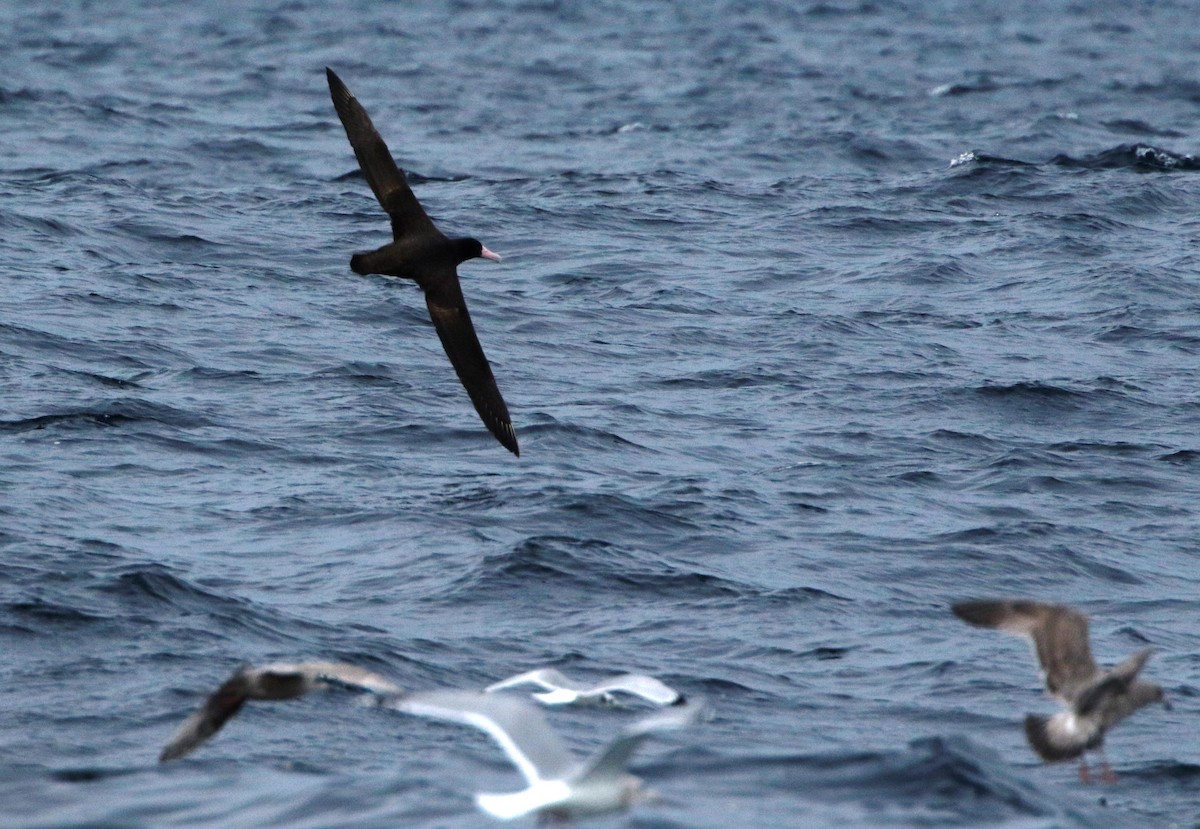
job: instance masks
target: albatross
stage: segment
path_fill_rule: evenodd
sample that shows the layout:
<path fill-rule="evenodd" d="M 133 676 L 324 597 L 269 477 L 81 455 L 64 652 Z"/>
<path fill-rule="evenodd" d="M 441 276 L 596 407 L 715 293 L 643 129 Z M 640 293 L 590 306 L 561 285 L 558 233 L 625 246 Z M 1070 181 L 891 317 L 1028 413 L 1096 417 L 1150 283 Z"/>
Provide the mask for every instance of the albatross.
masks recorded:
<path fill-rule="evenodd" d="M 1138 677 L 1153 649 L 1140 649 L 1110 670 L 1099 668 L 1090 652 L 1087 616 L 1067 606 L 1012 599 L 964 601 L 951 606 L 954 614 L 971 625 L 996 629 L 1029 639 L 1041 666 L 1046 689 L 1063 704 L 1064 710 L 1051 716 L 1028 714 L 1025 719 L 1025 733 L 1032 748 L 1046 763 L 1080 759 L 1079 778 L 1086 783 L 1091 779 L 1084 752 L 1097 751 L 1102 761 L 1101 776 L 1106 783 L 1116 779 L 1102 750 L 1106 733 L 1121 720 L 1150 703 L 1159 702 L 1170 709 L 1161 686 Z"/>
<path fill-rule="evenodd" d="M 394 241 L 374 251 L 352 255 L 349 267 L 357 274 L 381 274 L 414 280 L 424 293 L 429 314 L 446 353 L 484 425 L 503 446 L 519 457 L 519 447 L 509 413 L 474 329 L 457 274 L 458 264 L 480 257 L 498 262 L 502 258 L 473 238 L 449 238 L 436 227 L 411 190 L 404 175 L 365 110 L 333 70 L 325 68 L 332 100 L 362 171 L 377 200 L 390 219 Z"/>

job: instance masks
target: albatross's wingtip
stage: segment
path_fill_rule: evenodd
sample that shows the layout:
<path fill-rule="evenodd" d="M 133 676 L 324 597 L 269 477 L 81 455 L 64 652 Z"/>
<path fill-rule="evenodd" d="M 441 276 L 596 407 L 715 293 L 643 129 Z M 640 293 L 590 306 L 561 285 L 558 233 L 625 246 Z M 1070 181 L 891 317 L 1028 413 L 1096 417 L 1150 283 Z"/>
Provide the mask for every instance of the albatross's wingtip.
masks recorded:
<path fill-rule="evenodd" d="M 521 456 L 515 430 L 510 423 L 502 423 L 494 432 L 495 436 L 502 445 L 517 457 Z"/>
<path fill-rule="evenodd" d="M 326 66 L 325 69 L 327 81 L 331 91 L 344 90 L 346 95 L 350 94 L 344 83 L 340 78 L 330 67 Z"/>

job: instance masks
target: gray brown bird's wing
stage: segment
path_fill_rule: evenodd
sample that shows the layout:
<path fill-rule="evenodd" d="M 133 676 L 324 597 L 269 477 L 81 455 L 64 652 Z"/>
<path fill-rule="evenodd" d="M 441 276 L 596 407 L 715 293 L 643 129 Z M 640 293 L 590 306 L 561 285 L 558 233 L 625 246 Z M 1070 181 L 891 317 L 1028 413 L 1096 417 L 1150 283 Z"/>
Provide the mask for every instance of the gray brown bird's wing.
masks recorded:
<path fill-rule="evenodd" d="M 1092 683 L 1100 672 L 1090 652 L 1087 617 L 1070 607 L 1023 600 L 977 600 L 958 603 L 952 607 L 953 612 L 966 622 L 978 626 L 995 628 L 1011 634 L 1025 637 L 1031 641 L 1043 672 L 1046 686 L 1050 692 L 1069 703 L 1077 693 Z"/>
<path fill-rule="evenodd" d="M 1152 652 L 1149 647 L 1138 651 L 1116 666 L 1101 679 L 1084 689 L 1075 700 L 1075 711 L 1081 715 L 1088 715 L 1104 706 L 1107 698 L 1115 694 L 1128 694 L 1130 687 L 1136 680 L 1139 673 Z"/>

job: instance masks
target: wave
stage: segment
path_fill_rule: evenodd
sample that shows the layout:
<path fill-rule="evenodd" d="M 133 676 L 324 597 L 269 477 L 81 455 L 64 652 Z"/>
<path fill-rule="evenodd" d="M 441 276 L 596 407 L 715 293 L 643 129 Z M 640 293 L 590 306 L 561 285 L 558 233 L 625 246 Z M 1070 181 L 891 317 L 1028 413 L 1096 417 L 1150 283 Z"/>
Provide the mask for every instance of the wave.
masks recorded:
<path fill-rule="evenodd" d="M 844 601 L 844 597 L 814 587 L 800 586 L 778 589 L 764 588 L 699 570 L 661 557 L 601 540 L 566 536 L 535 536 L 521 541 L 507 554 L 485 556 L 467 573 L 455 580 L 450 589 L 450 596 L 476 602 L 496 595 L 509 596 L 516 585 L 527 592 L 533 584 L 541 591 L 577 596 L 580 589 L 600 595 L 632 595 L 649 594 L 657 597 L 696 601 L 715 598 L 735 601 L 750 595 L 760 600 L 786 603 L 829 600 Z"/>
<path fill-rule="evenodd" d="M 187 411 L 164 405 L 134 398 L 108 401 L 89 406 L 10 420 L 0 420 L 0 431 L 20 432 L 57 427 L 76 427 L 85 426 L 118 427 L 131 424 L 149 422 L 160 423 L 178 428 L 194 428 L 210 425 L 209 421 Z"/>
<path fill-rule="evenodd" d="M 697 777 L 725 777 L 735 787 L 744 776 L 765 793 L 772 790 L 797 798 L 797 813 L 814 816 L 826 808 L 850 817 L 854 825 L 899 826 L 930 825 L 976 826 L 983 825 L 1056 827 L 1109 825 L 1112 815 L 1096 810 L 1082 795 L 1045 792 L 1013 771 L 995 752 L 961 736 L 936 736 L 913 740 L 904 749 L 804 755 L 714 757 L 689 761 L 685 756 L 671 758 Z"/>
<path fill-rule="evenodd" d="M 1095 170 L 1128 169 L 1139 172 L 1190 172 L 1200 170 L 1200 160 L 1193 155 L 1180 153 L 1143 143 L 1121 144 L 1120 145 L 1078 158 L 1065 154 L 1058 154 L 1049 159 L 1047 165 L 1072 169 Z M 950 167 L 977 170 L 988 168 L 1021 167 L 1040 167 L 1041 163 L 1010 158 L 978 151 L 967 151 L 950 161 Z"/>

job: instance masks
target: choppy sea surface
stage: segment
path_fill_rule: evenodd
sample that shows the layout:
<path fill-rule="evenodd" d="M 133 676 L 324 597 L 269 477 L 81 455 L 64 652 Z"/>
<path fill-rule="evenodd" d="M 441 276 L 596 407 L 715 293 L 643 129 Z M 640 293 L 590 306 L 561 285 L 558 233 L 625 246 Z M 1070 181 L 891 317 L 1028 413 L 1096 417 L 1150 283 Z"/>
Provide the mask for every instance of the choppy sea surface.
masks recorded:
<path fill-rule="evenodd" d="M 341 693 L 249 707 L 194 757 L 159 767 L 155 757 L 179 721 L 239 663 L 314 658 L 361 663 L 409 688 L 476 687 L 545 663 L 583 677 L 647 670 L 710 705 L 705 722 L 646 744 L 633 765 L 662 799 L 587 825 L 655 827 L 1194 827 L 1200 810 L 1200 175 L 1200 38 L 1190 2 L 743 2 L 418 2 L 62 3 L 0 6 L 0 826 L 9 827 L 483 827 L 471 793 L 520 789 L 520 778 L 483 734 L 354 705 Z M 364 104 L 436 222 L 505 256 L 460 267 L 466 298 L 522 442 L 518 460 L 489 437 L 456 380 L 413 284 L 349 272 L 348 255 L 389 241 L 388 224 L 361 176 L 328 97 L 324 66 L 334 67 Z M 947 610 L 956 598 L 1014 594 L 1075 604 L 1091 614 L 1094 653 L 1105 663 L 1152 645 L 1147 671 L 1175 702 L 1139 712 L 1108 738 L 1116 785 L 1081 786 L 1072 765 L 1042 766 L 1023 742 L 1022 715 L 1054 708 L 1021 641 L 961 624 Z M 590 751 L 629 720 L 629 710 L 552 713 L 571 747 Z"/>

